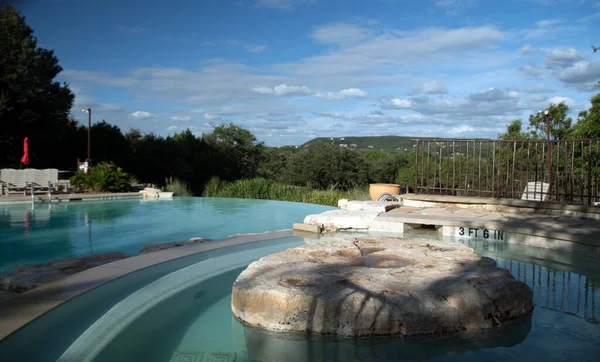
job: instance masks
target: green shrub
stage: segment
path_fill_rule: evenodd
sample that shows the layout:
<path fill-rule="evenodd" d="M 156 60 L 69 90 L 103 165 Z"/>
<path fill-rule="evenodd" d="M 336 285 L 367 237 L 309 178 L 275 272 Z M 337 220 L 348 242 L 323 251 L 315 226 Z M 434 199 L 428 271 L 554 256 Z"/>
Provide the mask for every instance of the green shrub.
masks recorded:
<path fill-rule="evenodd" d="M 368 193 L 362 189 L 354 189 L 346 191 L 338 190 L 315 190 L 305 187 L 292 186 L 283 184 L 270 180 L 262 178 L 256 178 L 236 181 L 231 183 L 222 183 L 214 177 L 207 185 L 204 191 L 203 195 L 209 197 L 245 198 L 256 199 L 264 199 L 285 201 L 311 203 L 332 206 L 336 206 L 339 199 L 368 200 Z"/>
<path fill-rule="evenodd" d="M 192 196 L 193 194 L 189 187 L 189 185 L 181 180 L 177 178 L 175 178 L 166 185 L 165 189 L 169 192 L 173 192 L 178 196 Z"/>
<path fill-rule="evenodd" d="M 99 192 L 123 192 L 129 190 L 130 186 L 129 181 L 131 177 L 119 167 L 105 163 L 100 163 L 100 164 L 90 167 L 88 173 L 78 172 L 73 176 L 70 179 L 71 184 L 77 187 L 85 187 L 88 191 Z"/>

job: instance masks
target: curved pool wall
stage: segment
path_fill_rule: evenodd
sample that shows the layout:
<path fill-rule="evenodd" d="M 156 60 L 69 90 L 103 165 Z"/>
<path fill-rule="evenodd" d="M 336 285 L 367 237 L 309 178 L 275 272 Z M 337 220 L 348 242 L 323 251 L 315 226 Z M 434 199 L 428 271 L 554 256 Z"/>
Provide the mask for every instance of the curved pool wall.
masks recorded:
<path fill-rule="evenodd" d="M 263 200 L 218 198 L 177 197 L 169 200 L 148 200 L 136 199 L 101 201 L 88 201 L 34 204 L 0 205 L 0 274 L 7 272 L 19 265 L 114 251 L 135 254 L 145 245 L 184 240 L 193 237 L 220 239 L 237 234 L 259 233 L 292 228 L 293 223 L 301 223 L 306 215 L 334 209 L 333 207 L 311 204 Z"/>
<path fill-rule="evenodd" d="M 86 336 L 85 332 L 90 328 L 98 329 L 114 319 L 105 319 L 105 315 L 115 316 L 113 308 L 117 305 L 130 306 L 132 302 L 131 295 L 148 296 L 147 292 L 149 285 L 164 285 L 164 280 L 172 280 L 171 274 L 180 276 L 190 266 L 201 265 L 205 262 L 212 266 L 222 257 L 234 254 L 246 260 L 245 252 L 256 258 L 258 250 L 270 253 L 301 245 L 304 241 L 303 237 L 293 236 L 257 241 L 252 238 L 239 237 L 238 245 L 218 247 L 226 242 L 213 243 L 212 250 L 197 253 L 135 271 L 92 289 L 61 304 L 57 307 L 45 313 L 3 339 L 0 340 L 0 361 L 56 361 L 72 346 L 81 346 L 82 337 Z M 205 276 L 201 274 L 196 276 L 200 281 L 205 280 Z M 226 270 L 231 269 L 226 265 L 222 265 L 219 269 Z M 166 318 L 172 318 L 171 313 L 165 313 Z M 182 290 L 176 289 L 170 292 L 175 293 Z M 108 330 L 108 334 L 117 332 Z M 164 298 L 160 296 L 156 296 L 159 300 Z M 23 305 L 28 302 L 23 300 Z M 269 237 L 268 233 L 263 237 Z"/>
<path fill-rule="evenodd" d="M 532 288 L 536 306 L 532 315 L 482 333 L 399 338 L 346 339 L 327 336 L 281 334 L 245 327 L 232 317 L 230 309 L 231 285 L 247 264 L 261 256 L 320 239 L 325 240 L 332 235 L 317 235 L 305 238 L 295 237 L 255 242 L 192 255 L 135 272 L 87 292 L 44 315 L 0 342 L 0 360 L 55 361 L 177 361 L 195 358 L 212 357 L 227 361 L 235 355 L 237 361 L 293 361 L 406 360 L 422 359 L 474 361 L 535 360 L 558 361 L 577 361 L 600 355 L 600 325 L 599 284 L 600 267 L 595 260 L 586 260 L 577 255 L 509 244 L 504 247 L 471 243 L 478 253 L 495 258 L 500 266 L 509 269 L 516 278 L 527 283 Z M 438 235 L 414 235 L 434 239 Z"/>

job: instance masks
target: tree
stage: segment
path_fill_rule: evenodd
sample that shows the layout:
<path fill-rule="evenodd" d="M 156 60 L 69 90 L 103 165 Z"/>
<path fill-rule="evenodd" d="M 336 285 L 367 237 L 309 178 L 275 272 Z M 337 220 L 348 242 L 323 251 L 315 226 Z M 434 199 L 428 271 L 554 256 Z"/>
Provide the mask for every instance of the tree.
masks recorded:
<path fill-rule="evenodd" d="M 589 110 L 585 110 L 579 113 L 578 121 L 575 127 L 576 131 L 575 132 L 577 138 L 600 138 L 600 92 L 592 97 L 590 101 L 592 105 Z"/>
<path fill-rule="evenodd" d="M 519 118 L 511 122 L 507 127 L 507 132 L 499 135 L 499 139 L 504 140 L 524 140 L 529 138 L 529 134 L 525 132 L 522 132 L 522 122 Z"/>
<path fill-rule="evenodd" d="M 548 116 L 543 111 L 530 115 L 529 120 L 529 127 L 528 129 L 533 137 L 537 139 L 546 139 L 547 117 L 550 117 L 550 137 L 554 140 L 560 140 L 568 138 L 572 135 L 573 130 L 572 123 L 572 118 L 568 117 L 569 107 L 563 102 L 556 104 L 552 104 L 547 108 L 548 114 Z"/>
<path fill-rule="evenodd" d="M 0 165 L 12 166 L 17 165 L 22 151 L 22 143 L 25 136 L 30 138 L 32 164 L 36 167 L 57 167 L 51 164 L 56 156 L 52 152 L 59 143 L 68 138 L 73 129 L 69 116 L 73 103 L 74 97 L 67 85 L 53 81 L 62 70 L 53 51 L 38 47 L 36 39 L 33 35 L 33 29 L 25 23 L 25 19 L 13 6 L 7 6 L 0 10 Z"/>
<path fill-rule="evenodd" d="M 213 125 L 214 128 L 212 132 L 202 137 L 216 153 L 210 157 L 212 161 L 220 161 L 221 165 L 215 165 L 219 178 L 224 181 L 234 181 L 238 179 L 251 178 L 256 176 L 263 157 L 264 149 L 264 144 L 257 141 L 256 137 L 249 131 L 232 123 L 227 124 Z"/>
<path fill-rule="evenodd" d="M 367 184 L 367 174 L 363 159 L 360 153 L 356 151 L 342 148 L 332 145 L 326 144 L 313 144 L 292 155 L 288 163 L 288 167 L 286 171 L 286 181 L 292 184 L 300 186 L 308 186 L 319 189 L 349 189 L 357 186 L 361 186 Z"/>

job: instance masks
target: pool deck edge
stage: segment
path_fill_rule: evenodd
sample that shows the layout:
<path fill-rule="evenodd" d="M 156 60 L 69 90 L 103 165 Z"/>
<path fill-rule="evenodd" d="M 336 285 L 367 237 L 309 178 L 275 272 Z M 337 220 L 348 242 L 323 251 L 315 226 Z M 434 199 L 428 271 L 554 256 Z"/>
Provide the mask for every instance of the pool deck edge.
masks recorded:
<path fill-rule="evenodd" d="M 138 192 L 129 192 L 125 193 L 97 193 L 65 194 L 52 194 L 49 198 L 47 194 L 38 194 L 33 197 L 30 195 L 0 195 L 0 205 L 23 204 L 27 204 L 33 202 L 37 203 L 50 202 L 66 202 L 75 201 L 98 200 L 130 199 L 135 198 L 142 199 L 143 196 Z"/>
<path fill-rule="evenodd" d="M 12 298 L 5 300 L 0 300 L 0 341 L 36 318 L 67 301 L 105 283 L 139 270 L 183 257 L 202 252 L 261 241 L 295 236 L 291 229 L 260 233 L 233 235 L 225 239 L 213 240 L 172 248 L 135 256 L 106 264 L 83 271 L 41 286 Z"/>

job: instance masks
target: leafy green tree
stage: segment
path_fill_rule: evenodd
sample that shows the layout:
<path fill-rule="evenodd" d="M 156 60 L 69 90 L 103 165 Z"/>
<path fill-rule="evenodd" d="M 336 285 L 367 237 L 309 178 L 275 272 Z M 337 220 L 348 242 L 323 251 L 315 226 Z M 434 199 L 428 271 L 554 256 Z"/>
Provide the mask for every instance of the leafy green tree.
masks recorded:
<path fill-rule="evenodd" d="M 284 182 L 286 170 L 290 159 L 297 149 L 289 147 L 276 148 L 274 147 L 265 147 L 262 160 L 258 170 L 258 176 L 280 182 Z"/>
<path fill-rule="evenodd" d="M 498 139 L 505 140 L 524 140 L 529 138 L 530 134 L 522 131 L 522 122 L 519 118 L 511 122 L 507 127 L 506 133 L 500 134 Z"/>
<path fill-rule="evenodd" d="M 547 118 L 549 115 L 550 121 L 550 137 L 554 140 L 560 140 L 568 138 L 572 136 L 573 129 L 572 124 L 572 118 L 568 117 L 569 107 L 563 102 L 557 104 L 553 104 L 547 108 L 548 116 L 544 112 L 540 112 L 530 115 L 529 120 L 529 130 L 534 139 L 546 139 Z"/>
<path fill-rule="evenodd" d="M 354 151 L 327 144 L 315 144 L 308 147 L 303 148 L 290 158 L 286 175 L 286 182 L 300 186 L 308 186 L 319 189 L 349 189 L 358 186 L 366 185 L 367 181 L 367 173 L 363 158 L 359 152 Z"/>
<path fill-rule="evenodd" d="M 13 6 L 6 6 L 0 10 L 0 166 L 13 166 L 18 165 L 22 149 L 23 138 L 27 136 L 30 140 L 30 155 L 32 167 L 58 166 L 54 163 L 58 146 L 64 144 L 64 140 L 68 139 L 74 128 L 69 116 L 74 97 L 67 85 L 53 81 L 62 70 L 53 51 L 38 47 L 36 39 L 33 35 L 33 29 L 27 25 L 23 16 Z"/>
<path fill-rule="evenodd" d="M 591 107 L 587 110 L 581 111 L 579 114 L 577 123 L 575 127 L 576 131 L 575 133 L 577 138 L 600 138 L 600 92 L 591 98 Z"/>
<path fill-rule="evenodd" d="M 409 159 L 407 154 L 401 154 L 397 152 L 391 153 L 379 151 L 368 151 L 365 155 L 365 162 L 367 167 L 368 179 L 368 183 L 394 183 L 396 179 L 399 168 L 400 169 L 408 166 Z"/>
<path fill-rule="evenodd" d="M 232 181 L 245 178 L 252 178 L 256 176 L 263 156 L 264 146 L 263 142 L 258 142 L 255 136 L 249 131 L 232 123 L 213 126 L 214 127 L 212 132 L 203 136 L 203 140 L 206 141 L 215 153 L 211 156 L 213 161 L 220 161 L 215 166 L 217 172 L 220 179 L 224 181 Z"/>

